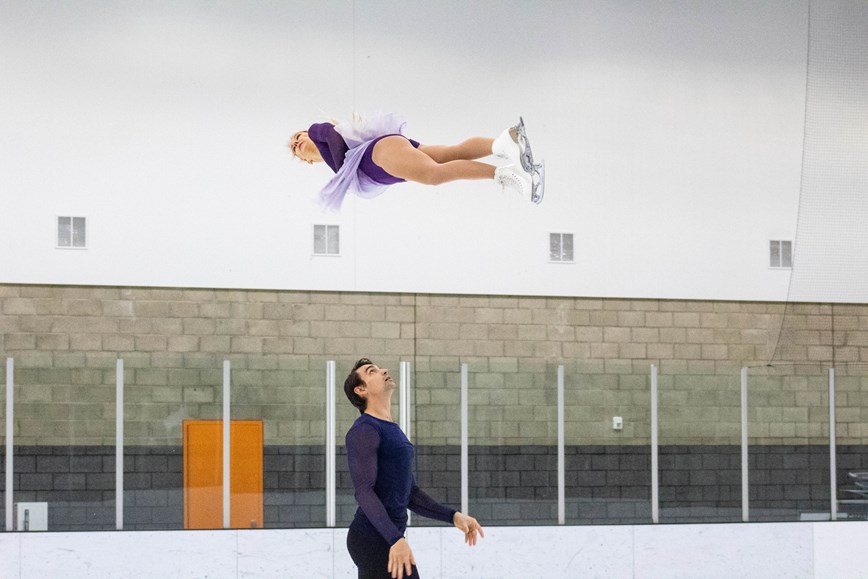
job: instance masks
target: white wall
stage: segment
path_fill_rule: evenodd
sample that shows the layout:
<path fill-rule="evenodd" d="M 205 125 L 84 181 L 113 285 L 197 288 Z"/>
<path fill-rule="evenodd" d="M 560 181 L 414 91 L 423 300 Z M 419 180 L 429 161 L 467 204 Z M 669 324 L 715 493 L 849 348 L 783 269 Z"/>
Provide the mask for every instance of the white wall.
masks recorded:
<path fill-rule="evenodd" d="M 474 577 L 482 579 L 589 578 L 624 579 L 629 578 L 696 579 L 745 577 L 768 579 L 779 578 L 820 579 L 864 576 L 868 561 L 864 544 L 868 536 L 868 522 L 828 522 L 824 523 L 758 523 L 750 524 L 528 527 L 492 527 L 473 549 L 466 546 L 457 530 L 445 528 L 410 528 L 407 534 L 422 576 L 430 579 Z M 345 548 L 346 528 L 289 530 L 39 533 L 0 533 L 0 578 L 9 579 L 40 577 L 138 579 L 171 577 L 182 578 L 330 578 L 358 576 Z"/>
<path fill-rule="evenodd" d="M 611 297 L 785 300 L 790 272 L 768 269 L 768 239 L 793 239 L 799 202 L 806 90 L 808 10 L 807 1 L 631 2 L 417 2 L 368 0 L 320 2 L 189 2 L 134 3 L 32 1 L 0 3 L 0 283 L 32 283 L 602 296 Z M 493 136 L 523 114 L 537 153 L 549 168 L 546 201 L 537 207 L 500 193 L 491 183 L 465 182 L 434 188 L 402 183 L 373 201 L 349 199 L 340 215 L 323 214 L 312 200 L 330 176 L 329 168 L 292 162 L 283 145 L 292 131 L 329 116 L 344 117 L 352 111 L 397 110 L 409 120 L 408 135 L 427 143 L 455 142 L 476 134 Z M 67 214 L 89 217 L 89 249 L 77 251 L 54 249 L 54 216 Z M 339 258 L 312 258 L 312 223 L 336 223 L 342 226 L 343 252 Z M 548 232 L 575 233 L 576 264 L 548 264 Z"/>

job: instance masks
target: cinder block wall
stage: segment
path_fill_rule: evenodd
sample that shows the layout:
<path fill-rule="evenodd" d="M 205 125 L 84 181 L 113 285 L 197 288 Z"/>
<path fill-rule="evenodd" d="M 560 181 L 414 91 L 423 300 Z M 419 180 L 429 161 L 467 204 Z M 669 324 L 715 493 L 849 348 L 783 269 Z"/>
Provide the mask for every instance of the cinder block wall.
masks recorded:
<path fill-rule="evenodd" d="M 803 304 L 796 307 L 775 303 L 468 296 L 4 285 L 0 287 L 0 354 L 15 358 L 18 444 L 113 444 L 115 360 L 123 357 L 126 370 L 126 432 L 130 445 L 178 444 L 181 418 L 218 418 L 221 411 L 222 360 L 231 360 L 235 417 L 265 419 L 266 439 L 276 444 L 322 444 L 325 360 L 337 359 L 340 378 L 357 357 L 365 355 L 397 372 L 399 360 L 412 361 L 415 374 L 415 437 L 433 445 L 458 443 L 459 364 L 470 364 L 472 444 L 553 444 L 556 439 L 556 365 L 566 365 L 567 440 L 585 444 L 645 444 L 649 435 L 649 367 L 655 363 L 660 371 L 661 443 L 682 444 L 738 442 L 739 428 L 739 369 L 750 365 L 752 437 L 758 443 L 812 443 L 826 435 L 827 369 L 833 357 L 842 366 L 868 362 L 868 305 L 835 306 Z M 839 442 L 861 444 L 867 434 L 866 373 L 839 368 Z M 782 333 L 797 364 L 763 368 Z M 354 417 L 354 410 L 341 400 L 339 419 L 347 425 Z M 612 431 L 611 417 L 624 417 L 624 431 Z"/>
<path fill-rule="evenodd" d="M 750 366 L 750 425 L 754 506 L 769 508 L 769 517 L 822 507 L 829 497 L 821 450 L 828 437 L 828 366 L 836 362 L 838 443 L 849 447 L 839 463 L 839 480 L 845 485 L 847 469 L 867 468 L 868 414 L 868 305 L 848 305 L 609 299 L 11 285 L 0 285 L 0 356 L 15 358 L 15 445 L 26 458 L 16 469 L 16 500 L 62 501 L 66 507 L 53 509 L 53 528 L 111 528 L 113 495 L 107 481 L 114 469 L 116 359 L 125 362 L 125 445 L 130 451 L 127 524 L 140 528 L 178 527 L 181 520 L 181 426 L 184 419 L 219 419 L 222 414 L 222 360 L 232 363 L 232 410 L 234 419 L 262 419 L 266 429 L 266 526 L 305 526 L 321 524 L 323 508 L 321 449 L 324 442 L 325 361 L 337 360 L 339 383 L 355 359 L 365 355 L 397 374 L 400 360 L 413 363 L 413 438 L 419 450 L 419 483 L 454 504 L 459 491 L 460 363 L 469 364 L 473 510 L 493 523 L 550 523 L 554 513 L 557 366 L 565 365 L 568 518 L 588 522 L 640 522 L 647 518 L 651 364 L 659 368 L 662 508 L 683 520 L 738 518 L 737 446 L 740 440 L 740 368 Z M 341 472 L 341 520 L 352 517 L 353 504 L 347 472 Z M 338 431 L 344 433 L 358 413 L 339 396 Z M 147 460 L 176 465 L 166 472 L 148 471 Z M 613 416 L 624 418 L 623 431 L 612 430 Z M 763 457 L 790 456 L 792 465 Z M 0 389 L 5 389 L 5 364 L 0 370 Z M 766 368 L 780 339 L 774 366 Z"/>

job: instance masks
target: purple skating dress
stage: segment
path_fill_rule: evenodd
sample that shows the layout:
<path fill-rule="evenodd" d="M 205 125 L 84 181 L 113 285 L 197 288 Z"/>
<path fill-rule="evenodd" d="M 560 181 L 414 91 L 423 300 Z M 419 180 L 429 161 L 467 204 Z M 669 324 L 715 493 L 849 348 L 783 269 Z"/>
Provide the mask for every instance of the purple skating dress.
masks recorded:
<path fill-rule="evenodd" d="M 382 138 L 393 135 L 401 135 L 406 122 L 393 114 L 376 115 L 373 119 L 333 125 L 329 123 L 315 123 L 308 130 L 308 136 L 316 146 L 324 160 L 336 174 L 320 192 L 319 201 L 323 207 L 333 211 L 338 211 L 346 194 L 350 191 L 362 198 L 373 198 L 380 194 L 390 185 L 405 181 L 391 175 L 373 162 L 372 157 L 373 146 Z M 414 147 L 420 147 L 418 142 L 408 139 Z"/>

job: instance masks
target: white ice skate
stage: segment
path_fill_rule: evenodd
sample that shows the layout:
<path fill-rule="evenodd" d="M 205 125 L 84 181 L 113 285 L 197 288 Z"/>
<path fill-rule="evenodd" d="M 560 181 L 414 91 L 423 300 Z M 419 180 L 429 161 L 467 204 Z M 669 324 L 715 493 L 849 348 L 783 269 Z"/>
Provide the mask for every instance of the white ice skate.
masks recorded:
<path fill-rule="evenodd" d="M 522 168 L 532 177 L 532 188 L 531 201 L 536 204 L 541 203 L 544 195 L 545 179 L 545 166 L 544 161 L 535 164 L 530 144 L 527 135 L 523 119 L 521 116 L 519 123 L 515 128 L 517 136 L 517 142 L 520 152 L 520 159 Z"/>
<path fill-rule="evenodd" d="M 544 193 L 544 183 L 545 171 L 544 162 L 535 163 L 523 120 L 520 116 L 519 124 L 503 131 L 493 142 L 492 151 L 494 155 L 508 160 L 512 163 L 520 166 L 531 178 L 532 187 L 530 199 L 533 203 L 538 204 L 542 201 Z"/>
<path fill-rule="evenodd" d="M 508 160 L 512 164 L 521 165 L 521 153 L 518 142 L 518 133 L 517 126 L 506 128 L 494 141 L 492 147 L 492 151 L 494 155 L 500 158 Z"/>
<path fill-rule="evenodd" d="M 509 188 L 517 192 L 524 199 L 533 199 L 533 178 L 519 167 L 516 163 L 495 168 L 495 182 L 505 190 Z"/>

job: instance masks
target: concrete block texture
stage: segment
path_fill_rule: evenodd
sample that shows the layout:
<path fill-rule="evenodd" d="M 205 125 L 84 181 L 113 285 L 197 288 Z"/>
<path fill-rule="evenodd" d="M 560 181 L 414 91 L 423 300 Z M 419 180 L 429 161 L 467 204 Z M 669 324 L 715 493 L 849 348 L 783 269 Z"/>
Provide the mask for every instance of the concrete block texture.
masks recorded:
<path fill-rule="evenodd" d="M 223 359 L 233 362 L 233 404 L 270 422 L 266 431 L 275 444 L 315 444 L 323 439 L 326 359 L 338 361 L 338 389 L 352 361 L 366 355 L 397 373 L 399 360 L 413 363 L 415 430 L 431 444 L 447 444 L 457 437 L 460 408 L 460 364 L 471 365 L 472 444 L 552 443 L 558 364 L 566 365 L 566 422 L 568 435 L 584 442 L 604 444 L 643 444 L 649 439 L 650 367 L 653 363 L 674 388 L 661 391 L 662 428 L 669 444 L 726 443 L 738 432 L 738 374 L 741 366 L 749 366 L 751 435 L 759 443 L 814 443 L 828 435 L 828 367 L 835 362 L 839 376 L 839 443 L 862 444 L 868 436 L 868 369 L 868 304 L 785 304 L 742 302 L 394 294 L 156 288 L 71 287 L 4 284 L 0 288 L 0 356 L 15 358 L 17 434 L 29 442 L 48 444 L 83 438 L 109 443 L 114 440 L 114 368 L 118 357 L 125 360 L 130 443 L 172 439 L 184 418 L 217 418 L 220 414 Z M 612 431 L 611 418 L 623 416 L 624 430 Z M 348 404 L 338 391 L 338 407 Z"/>
<path fill-rule="evenodd" d="M 557 492 L 557 448 L 553 445 L 472 445 L 469 451 L 470 495 L 475 515 L 485 514 L 487 524 L 555 524 Z M 51 500 L 53 530 L 93 530 L 106 523 L 100 517 L 87 518 L 80 509 L 112 508 L 114 467 L 112 445 L 21 446 L 17 452 L 22 468 L 16 468 L 16 500 Z M 647 445 L 570 445 L 565 448 L 566 498 L 572 505 L 571 522 L 617 524 L 649 521 L 650 477 L 650 451 Z M 737 445 L 661 445 L 659 458 L 661 520 L 681 523 L 740 520 L 740 450 Z M 795 520 L 801 513 L 821 510 L 829 505 L 828 464 L 823 445 L 753 445 L 749 456 L 751 520 Z M 324 445 L 264 445 L 264 499 L 266 527 L 312 527 L 324 516 Z M 171 529 L 182 523 L 183 464 L 181 447 L 173 445 L 125 446 L 125 521 L 130 529 Z M 428 445 L 417 443 L 416 482 L 434 497 L 449 504 L 460 500 L 460 448 L 456 445 Z M 340 523 L 347 524 L 352 516 L 352 489 L 346 466 L 345 449 L 338 447 L 338 492 L 343 509 Z M 865 469 L 865 446 L 841 446 L 839 478 L 849 469 Z"/>

